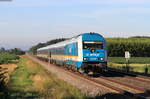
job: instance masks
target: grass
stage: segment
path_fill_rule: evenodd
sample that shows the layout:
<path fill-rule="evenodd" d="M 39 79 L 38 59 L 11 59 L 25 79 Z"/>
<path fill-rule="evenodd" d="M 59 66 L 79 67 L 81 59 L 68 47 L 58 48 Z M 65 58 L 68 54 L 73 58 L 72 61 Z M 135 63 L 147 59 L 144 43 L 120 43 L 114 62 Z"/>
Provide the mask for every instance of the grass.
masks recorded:
<path fill-rule="evenodd" d="M 58 79 L 56 76 L 50 73 L 38 64 L 30 60 L 26 57 L 21 57 L 21 58 L 18 64 L 17 63 L 18 67 L 17 68 L 11 77 L 10 84 L 9 82 L 8 88 L 10 91 L 8 99 L 15 99 L 19 97 L 19 99 L 21 98 L 22 99 L 31 98 L 31 99 L 35 98 L 52 99 L 82 99 L 87 98 L 82 94 L 81 94 L 79 90 L 63 81 Z"/>
<path fill-rule="evenodd" d="M 145 71 L 146 66 L 148 68 L 148 72 L 150 75 L 150 58 L 148 57 L 132 57 L 130 60 L 130 65 L 129 63 L 130 69 L 131 70 L 135 72 L 139 72 L 144 73 Z M 126 67 L 126 63 L 125 65 L 126 61 L 124 57 L 109 57 L 108 59 L 109 61 L 108 66 L 116 68 L 123 69 Z"/>
<path fill-rule="evenodd" d="M 150 64 L 150 57 L 131 57 L 129 61 L 131 62 L 129 63 L 136 64 Z M 124 57 L 110 57 L 108 58 L 109 62 L 117 63 L 122 64 L 123 64 L 127 61 L 126 60 Z"/>
<path fill-rule="evenodd" d="M 146 67 L 135 67 L 134 66 L 133 71 L 141 73 L 145 73 L 145 69 Z M 148 74 L 150 74 L 150 66 L 147 67 L 148 69 Z"/>

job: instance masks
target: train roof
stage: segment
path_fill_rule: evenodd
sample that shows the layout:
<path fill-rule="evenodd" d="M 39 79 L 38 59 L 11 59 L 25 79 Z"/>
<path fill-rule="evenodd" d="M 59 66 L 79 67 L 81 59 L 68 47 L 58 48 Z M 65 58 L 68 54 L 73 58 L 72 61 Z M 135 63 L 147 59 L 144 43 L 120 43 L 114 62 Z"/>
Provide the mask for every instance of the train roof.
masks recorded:
<path fill-rule="evenodd" d="M 101 34 L 93 32 L 89 32 L 91 33 L 83 33 L 73 37 L 71 38 L 74 38 L 85 35 L 93 34 L 98 35 L 102 37 L 103 37 Z"/>
<path fill-rule="evenodd" d="M 76 38 L 71 38 L 71 39 L 60 42 L 59 42 L 55 44 L 49 45 L 45 47 L 37 49 L 38 51 L 41 50 L 46 50 L 52 48 L 64 46 L 69 43 L 74 42 L 78 41 L 77 40 Z"/>
<path fill-rule="evenodd" d="M 48 46 L 37 49 L 37 51 L 50 49 L 51 48 L 59 47 L 64 46 L 67 44 L 74 42 L 76 42 L 78 37 L 80 36 L 92 34 L 98 35 L 102 37 L 103 39 L 103 36 L 98 33 L 83 33 L 78 35 L 74 37 L 73 37 L 68 40 L 66 40 L 61 42 L 55 43 L 57 44 L 48 45 Z"/>

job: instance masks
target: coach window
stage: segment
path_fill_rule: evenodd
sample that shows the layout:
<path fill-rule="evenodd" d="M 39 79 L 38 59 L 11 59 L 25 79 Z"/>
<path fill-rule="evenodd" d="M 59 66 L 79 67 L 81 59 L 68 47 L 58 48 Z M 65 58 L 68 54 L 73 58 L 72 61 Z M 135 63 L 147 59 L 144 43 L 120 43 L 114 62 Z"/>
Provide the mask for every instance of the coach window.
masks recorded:
<path fill-rule="evenodd" d="M 51 57 L 51 51 L 49 51 L 49 57 Z"/>
<path fill-rule="evenodd" d="M 78 43 L 75 43 L 75 47 L 76 51 L 75 49 L 75 55 L 78 55 Z"/>
<path fill-rule="evenodd" d="M 73 49 L 69 48 L 69 52 L 71 55 L 71 50 Z"/>

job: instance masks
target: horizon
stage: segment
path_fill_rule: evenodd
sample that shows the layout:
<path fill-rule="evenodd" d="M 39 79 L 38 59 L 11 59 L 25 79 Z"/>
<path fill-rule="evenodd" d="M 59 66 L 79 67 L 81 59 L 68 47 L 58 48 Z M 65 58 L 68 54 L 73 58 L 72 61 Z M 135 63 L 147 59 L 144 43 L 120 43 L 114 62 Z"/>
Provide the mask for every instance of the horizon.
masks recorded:
<path fill-rule="evenodd" d="M 9 50 L 14 48 L 19 48 L 25 51 L 28 51 L 32 47 L 40 43 L 45 43 L 52 40 L 55 40 L 55 39 L 62 39 L 58 37 L 58 38 L 54 38 L 46 41 L 42 41 L 42 42 L 37 42 L 31 46 L 29 46 L 29 48 L 28 49 L 24 49 L 19 47 L 11 47 L 11 48 L 7 48 L 8 47 L 0 46 L 0 48 L 5 48 L 6 50 Z M 103 37 L 107 39 L 113 38 L 112 39 L 116 39 L 117 38 L 147 37 L 150 38 L 150 36 L 143 36 L 141 35 L 141 36 L 129 36 L 129 37 Z M 67 38 L 67 37 L 64 37 L 64 38 Z M 72 38 L 72 37 L 69 37 L 69 38 Z M 74 37 L 74 36 L 73 36 Z M 62 37 L 63 38 L 63 37 Z"/>
<path fill-rule="evenodd" d="M 53 39 L 60 38 L 69 38 L 77 35 L 81 33 L 90 32 L 94 32 L 102 34 L 105 37 L 121 37 L 142 36 L 150 36 L 150 31 L 149 27 L 150 23 L 149 16 L 150 18 L 150 6 L 149 8 L 150 0 L 121 0 L 123 1 L 117 0 L 92 0 L 94 1 L 86 0 L 75 0 L 77 1 L 69 0 L 55 0 L 57 1 L 49 0 L 21 0 L 23 1 L 15 0 L 11 0 L 10 2 L 0 1 L 0 9 L 1 13 L 0 14 L 1 17 L 0 22 L 0 47 L 4 47 L 8 49 L 13 48 L 20 48 L 26 50 L 32 46 L 41 42 L 45 42 Z"/>

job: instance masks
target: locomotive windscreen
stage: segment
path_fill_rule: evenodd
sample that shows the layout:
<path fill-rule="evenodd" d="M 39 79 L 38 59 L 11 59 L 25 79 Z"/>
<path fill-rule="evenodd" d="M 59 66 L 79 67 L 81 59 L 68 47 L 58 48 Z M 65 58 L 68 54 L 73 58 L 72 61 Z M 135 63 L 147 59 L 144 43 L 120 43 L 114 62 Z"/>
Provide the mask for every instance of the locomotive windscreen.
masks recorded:
<path fill-rule="evenodd" d="M 85 42 L 84 40 L 83 45 L 83 49 L 103 49 L 103 43 L 101 42 L 95 42 L 87 41 Z"/>

